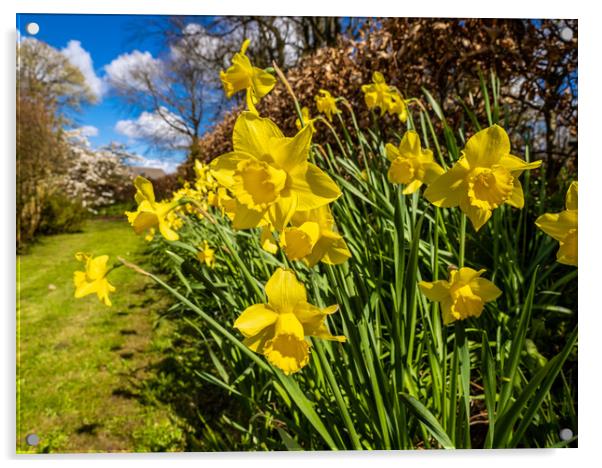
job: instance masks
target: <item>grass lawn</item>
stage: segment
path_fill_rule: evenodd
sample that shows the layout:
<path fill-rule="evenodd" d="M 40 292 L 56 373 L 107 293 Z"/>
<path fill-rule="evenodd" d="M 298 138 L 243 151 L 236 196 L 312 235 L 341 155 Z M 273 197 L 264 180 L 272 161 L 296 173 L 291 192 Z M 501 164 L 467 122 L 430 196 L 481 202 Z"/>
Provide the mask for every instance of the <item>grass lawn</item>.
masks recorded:
<path fill-rule="evenodd" d="M 157 313 L 168 306 L 167 298 L 149 280 L 123 267 L 111 272 L 110 281 L 117 289 L 111 296 L 113 307 L 104 307 L 94 294 L 81 299 L 74 299 L 73 272 L 83 266 L 73 257 L 76 252 L 88 252 L 96 255 L 109 254 L 111 265 L 118 254 L 134 261 L 142 261 L 143 243 L 124 221 L 93 220 L 88 222 L 81 233 L 57 235 L 43 238 L 26 254 L 18 257 L 18 342 L 17 451 L 21 453 L 39 452 L 146 451 L 184 449 L 185 439 L 181 421 L 164 405 L 149 397 L 145 384 L 162 355 L 171 346 L 169 325 L 163 321 L 156 323 Z M 39 446 L 31 447 L 25 443 L 25 436 L 34 433 L 40 437 Z"/>

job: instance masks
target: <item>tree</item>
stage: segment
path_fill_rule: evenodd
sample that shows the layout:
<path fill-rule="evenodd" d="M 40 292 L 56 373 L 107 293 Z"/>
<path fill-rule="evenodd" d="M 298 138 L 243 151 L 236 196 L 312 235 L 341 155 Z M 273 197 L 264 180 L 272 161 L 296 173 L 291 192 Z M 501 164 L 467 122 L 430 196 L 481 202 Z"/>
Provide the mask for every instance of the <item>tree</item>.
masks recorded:
<path fill-rule="evenodd" d="M 83 75 L 59 51 L 40 41 L 28 38 L 23 40 L 18 44 L 17 95 L 17 130 L 16 153 L 17 187 L 17 247 L 19 248 L 34 236 L 41 221 L 44 204 L 60 184 L 61 178 L 68 169 L 67 142 L 63 128 L 68 120 L 65 114 L 68 110 L 76 109 L 83 100 L 92 100 L 92 94 L 86 84 Z"/>
<path fill-rule="evenodd" d="M 150 53 L 135 51 L 120 57 L 107 67 L 108 81 L 112 89 L 128 106 L 141 112 L 137 121 L 129 121 L 121 126 L 125 134 L 135 134 L 160 149 L 173 150 L 184 150 L 196 157 L 199 137 L 207 124 L 212 122 L 226 108 L 232 106 L 225 100 L 218 73 L 229 65 L 231 57 L 239 50 L 244 38 L 251 38 L 250 52 L 257 67 L 269 67 L 274 60 L 285 68 L 296 64 L 301 56 L 320 47 L 334 44 L 343 27 L 343 20 L 338 18 L 300 17 L 215 17 L 203 21 L 196 17 L 171 17 L 167 23 L 163 20 L 149 24 L 145 31 L 138 30 L 138 34 L 155 35 L 163 42 L 165 51 L 158 57 L 153 57 Z M 348 21 L 347 27 L 352 29 L 356 22 Z"/>
<path fill-rule="evenodd" d="M 83 102 L 93 102 L 95 98 L 92 92 L 86 84 L 85 79 L 79 69 L 72 65 L 66 57 L 58 50 L 43 42 L 33 38 L 25 38 L 18 43 L 17 56 L 17 93 L 24 99 L 42 100 L 47 108 L 63 109 L 76 108 Z"/>

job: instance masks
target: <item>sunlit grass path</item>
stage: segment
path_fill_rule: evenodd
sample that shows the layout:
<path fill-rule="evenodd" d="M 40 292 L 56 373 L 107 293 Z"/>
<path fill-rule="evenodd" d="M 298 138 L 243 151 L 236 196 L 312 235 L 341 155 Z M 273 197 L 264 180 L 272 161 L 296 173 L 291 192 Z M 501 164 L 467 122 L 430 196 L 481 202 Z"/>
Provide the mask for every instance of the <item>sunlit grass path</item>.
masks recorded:
<path fill-rule="evenodd" d="M 175 450 L 183 448 L 183 435 L 170 411 L 146 397 L 143 383 L 149 375 L 149 366 L 161 360 L 161 351 L 170 346 L 165 324 L 153 330 L 155 313 L 166 306 L 164 296 L 146 279 L 125 268 L 119 268 L 111 273 L 110 280 L 118 289 L 112 296 L 113 306 L 109 308 L 102 305 L 95 295 L 77 300 L 73 298 L 72 274 L 81 265 L 73 256 L 78 251 L 110 255 L 110 265 L 118 254 L 137 261 L 141 256 L 142 242 L 125 222 L 96 220 L 87 223 L 81 233 L 60 235 L 43 238 L 29 253 L 19 258 L 20 302 L 18 306 L 18 368 L 17 448 L 18 452 L 61 451 L 120 451 Z M 31 433 L 37 434 L 41 440 L 37 447 L 28 447 L 24 438 Z"/>

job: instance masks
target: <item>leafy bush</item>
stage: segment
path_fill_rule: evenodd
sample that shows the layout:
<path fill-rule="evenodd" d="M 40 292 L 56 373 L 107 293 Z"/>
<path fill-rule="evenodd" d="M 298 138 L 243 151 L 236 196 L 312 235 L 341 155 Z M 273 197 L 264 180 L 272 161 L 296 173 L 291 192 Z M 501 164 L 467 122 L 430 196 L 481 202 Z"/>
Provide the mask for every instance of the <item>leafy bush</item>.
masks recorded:
<path fill-rule="evenodd" d="M 61 233 L 76 232 L 80 230 L 83 222 L 89 215 L 88 211 L 79 200 L 67 196 L 61 193 L 55 193 L 47 198 L 43 206 L 41 213 L 41 222 L 37 233 L 44 234 L 54 234 Z"/>

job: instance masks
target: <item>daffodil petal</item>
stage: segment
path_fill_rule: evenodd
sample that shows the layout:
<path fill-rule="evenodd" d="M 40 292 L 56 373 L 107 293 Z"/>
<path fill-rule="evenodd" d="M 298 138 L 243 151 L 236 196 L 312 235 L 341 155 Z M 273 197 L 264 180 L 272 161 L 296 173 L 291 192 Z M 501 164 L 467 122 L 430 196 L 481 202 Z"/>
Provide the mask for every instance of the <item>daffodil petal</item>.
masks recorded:
<path fill-rule="evenodd" d="M 307 163 L 306 171 L 296 168 L 295 172 L 289 174 L 291 177 L 291 183 L 290 190 L 295 192 L 298 197 L 298 201 L 297 210 L 308 210 L 318 208 L 335 200 L 341 195 L 340 189 L 334 181 L 323 171 L 312 163 Z"/>
<path fill-rule="evenodd" d="M 108 270 L 107 266 L 107 262 L 109 258 L 108 255 L 102 255 L 89 260 L 87 268 L 89 278 L 94 280 L 99 279 L 104 277 Z"/>
<path fill-rule="evenodd" d="M 502 292 L 495 284 L 488 280 L 484 278 L 474 278 L 470 283 L 470 287 L 474 294 L 482 298 L 484 302 L 488 302 L 496 300 L 502 293 Z"/>
<path fill-rule="evenodd" d="M 522 185 L 518 179 L 514 177 L 513 182 L 513 188 L 509 198 L 506 201 L 506 203 L 516 208 L 522 209 L 524 206 L 524 196 L 523 192 Z"/>
<path fill-rule="evenodd" d="M 468 267 L 463 267 L 459 269 L 451 271 L 450 276 L 450 282 L 454 284 L 461 284 L 466 285 L 483 274 L 487 270 L 483 269 L 479 270 L 478 271 Z"/>
<path fill-rule="evenodd" d="M 154 190 L 151 182 L 145 178 L 141 176 L 137 176 L 134 182 L 134 186 L 137 188 L 137 193 L 135 197 L 137 203 L 140 204 L 143 200 L 147 200 L 152 203 L 155 202 Z"/>
<path fill-rule="evenodd" d="M 509 155 L 510 151 L 510 140 L 505 130 L 498 125 L 494 125 L 478 132 L 469 139 L 466 144 L 464 153 L 467 161 L 470 167 L 490 167 L 495 164 L 498 164 L 500 160 L 503 156 Z"/>
<path fill-rule="evenodd" d="M 578 234 L 577 229 L 569 233 L 560 244 L 559 249 L 557 253 L 557 261 L 560 263 L 573 266 L 578 266 Z"/>
<path fill-rule="evenodd" d="M 467 201 L 461 201 L 460 206 L 461 210 L 465 213 L 470 220 L 476 232 L 488 221 L 492 214 L 492 211 L 489 209 L 480 208 L 472 205 Z"/>
<path fill-rule="evenodd" d="M 258 99 L 262 98 L 270 92 L 274 87 L 276 83 L 276 78 L 271 74 L 257 67 L 253 67 L 253 71 L 252 84 L 254 91 Z"/>
<path fill-rule="evenodd" d="M 325 264 L 335 265 L 343 263 L 348 260 L 352 256 L 344 239 L 340 237 L 331 241 L 327 247 L 326 251 L 321 259 Z"/>
<path fill-rule="evenodd" d="M 387 143 L 385 147 L 386 156 L 389 161 L 393 161 L 400 156 L 400 154 L 398 148 L 394 145 L 390 143 Z"/>
<path fill-rule="evenodd" d="M 160 222 L 159 225 L 159 230 L 162 235 L 166 240 L 171 241 L 176 241 L 179 239 L 179 235 L 164 222 Z"/>
<path fill-rule="evenodd" d="M 293 138 L 281 138 L 273 140 L 273 147 L 271 153 L 277 166 L 287 171 L 291 170 L 295 167 L 303 163 L 308 159 L 312 135 L 312 129 L 309 125 L 305 125 Z"/>
<path fill-rule="evenodd" d="M 158 224 L 158 217 L 154 212 L 150 212 L 142 211 L 143 212 L 138 212 L 133 221 L 133 227 L 136 234 L 140 234 L 153 227 Z"/>
<path fill-rule="evenodd" d="M 571 230 L 577 228 L 577 211 L 564 211 L 560 213 L 548 213 L 538 217 L 535 223 L 540 229 L 553 238 L 561 242 Z"/>
<path fill-rule="evenodd" d="M 243 152 L 255 156 L 261 160 L 271 159 L 270 155 L 271 151 L 270 140 L 273 138 L 283 138 L 284 136 L 276 124 L 267 118 L 263 118 L 251 112 L 244 112 L 237 118 L 233 132 L 233 146 L 235 152 Z M 272 162 L 268 160 L 265 162 Z"/>
<path fill-rule="evenodd" d="M 240 203 L 233 199 L 234 207 L 232 225 L 234 229 L 242 230 L 243 229 L 250 229 L 259 226 L 265 216 L 266 210 L 253 210 Z"/>
<path fill-rule="evenodd" d="M 243 161 L 248 161 L 256 159 L 250 154 L 236 151 L 234 152 L 226 153 L 214 159 L 210 164 L 211 174 L 220 184 L 229 189 L 234 185 L 234 174 L 239 164 Z"/>
<path fill-rule="evenodd" d="M 465 160 L 459 160 L 452 168 L 435 179 L 428 187 L 424 193 L 425 198 L 430 202 L 436 206 L 443 207 L 451 207 L 458 206 L 467 195 L 466 179 L 468 171 Z"/>
<path fill-rule="evenodd" d="M 423 163 L 423 166 L 425 173 L 423 182 L 428 185 L 430 184 L 440 176 L 446 172 L 440 165 L 433 161 Z"/>
<path fill-rule="evenodd" d="M 256 335 L 244 338 L 243 343 L 250 349 L 255 352 L 259 353 L 263 353 L 263 351 L 266 341 L 274 337 L 274 326 L 272 325 L 267 327 Z"/>
<path fill-rule="evenodd" d="M 500 159 L 499 164 L 503 166 L 511 172 L 515 176 L 519 176 L 523 171 L 538 168 L 543 162 L 540 160 L 528 163 L 524 160 L 516 156 L 510 154 L 506 154 Z"/>
<path fill-rule="evenodd" d="M 265 289 L 269 303 L 273 309 L 281 313 L 292 312 L 298 303 L 307 303 L 306 291 L 304 285 L 298 281 L 294 273 L 290 270 L 278 268 L 266 284 Z"/>
<path fill-rule="evenodd" d="M 420 139 L 418 133 L 414 130 L 407 130 L 399 143 L 399 152 L 401 156 L 406 157 L 417 157 L 422 153 Z"/>
<path fill-rule="evenodd" d="M 298 207 L 298 198 L 296 192 L 290 195 L 292 196 L 284 197 L 280 197 L 277 202 L 271 205 L 267 211 L 270 222 L 276 231 L 282 231 L 291 219 Z"/>
<path fill-rule="evenodd" d="M 566 200 L 566 210 L 578 210 L 578 181 L 573 181 L 570 185 L 567 191 Z"/>
<path fill-rule="evenodd" d="M 402 192 L 405 195 L 411 194 L 417 191 L 422 185 L 422 181 L 418 180 L 415 180 L 405 186 Z"/>
<path fill-rule="evenodd" d="M 421 291 L 426 297 L 432 301 L 442 301 L 449 296 L 449 282 L 444 280 L 437 280 L 439 281 L 430 282 L 420 281 L 418 285 Z"/>
<path fill-rule="evenodd" d="M 236 320 L 233 326 L 239 330 L 245 337 L 253 337 L 262 331 L 267 327 L 275 323 L 279 315 L 268 304 L 256 304 L 246 308 Z"/>

